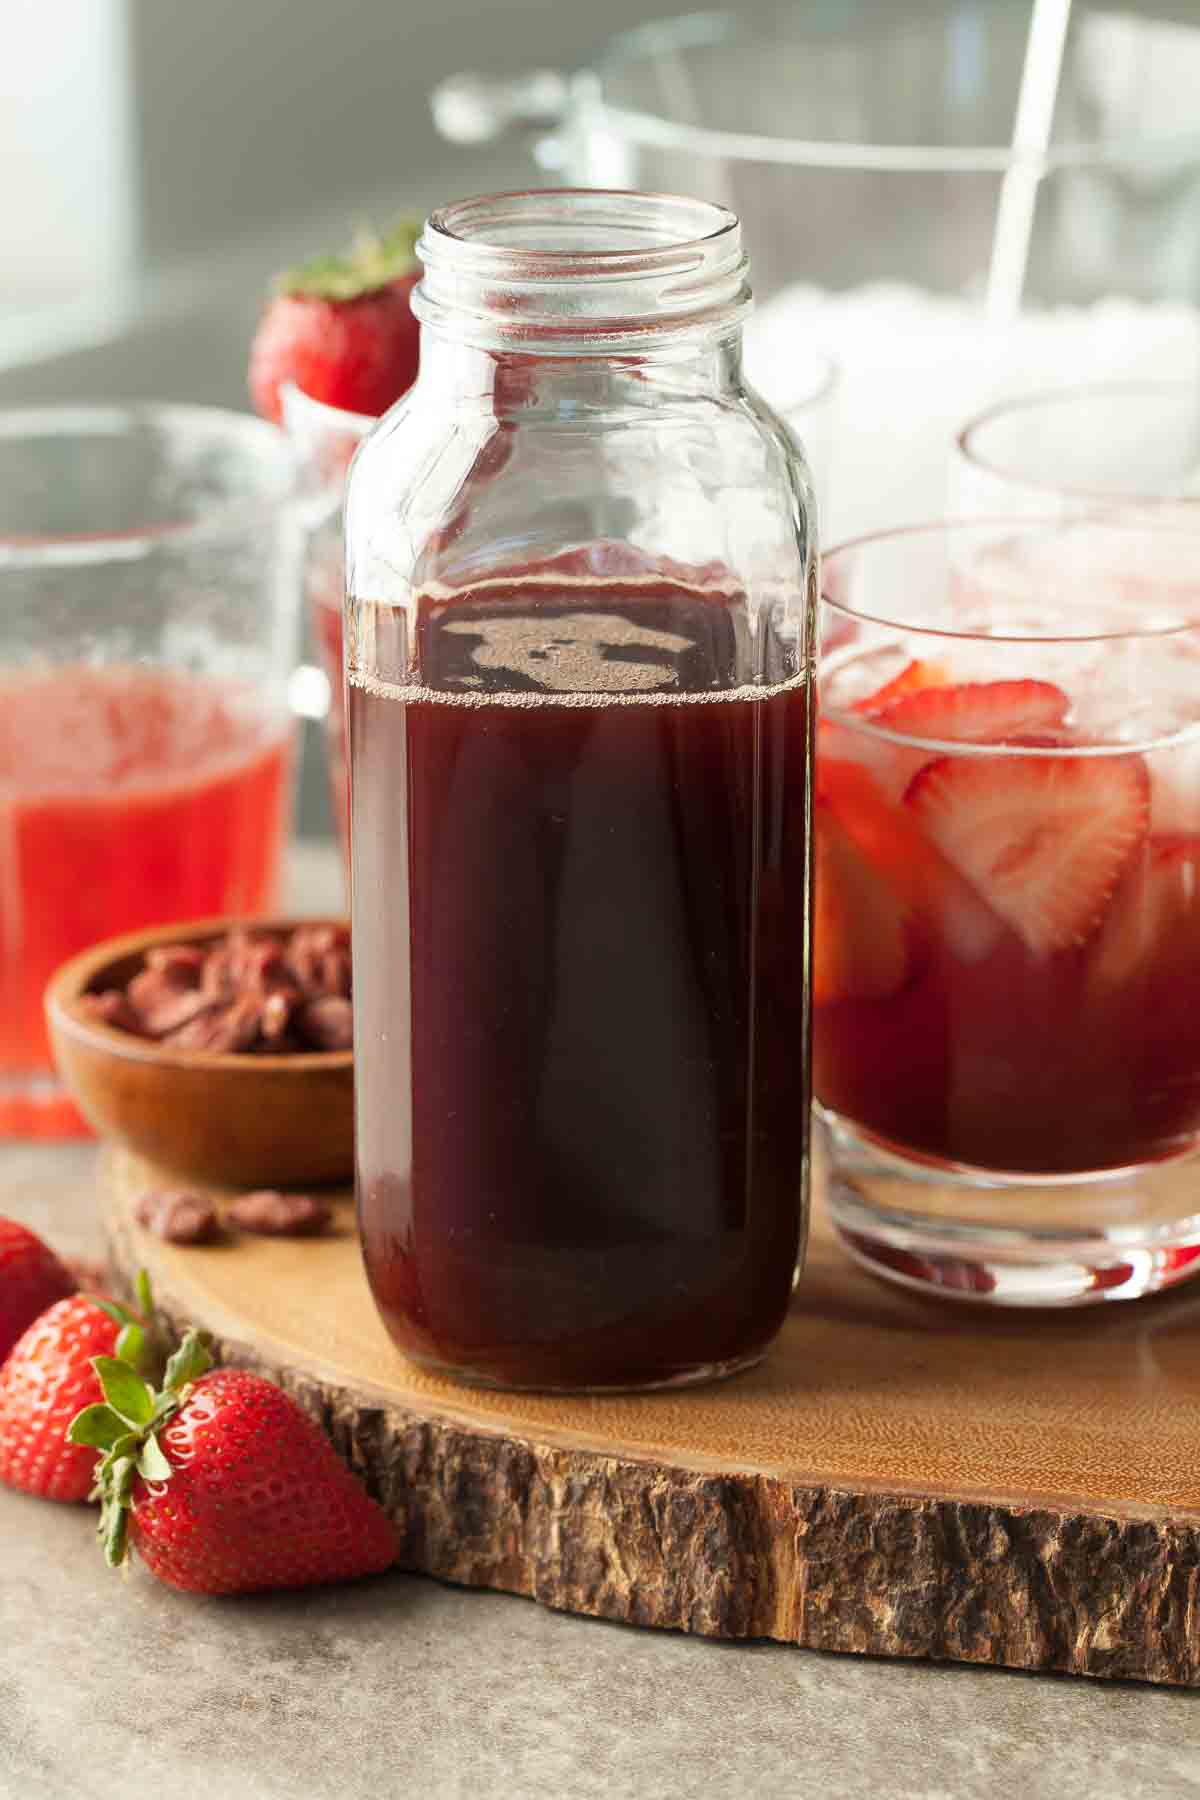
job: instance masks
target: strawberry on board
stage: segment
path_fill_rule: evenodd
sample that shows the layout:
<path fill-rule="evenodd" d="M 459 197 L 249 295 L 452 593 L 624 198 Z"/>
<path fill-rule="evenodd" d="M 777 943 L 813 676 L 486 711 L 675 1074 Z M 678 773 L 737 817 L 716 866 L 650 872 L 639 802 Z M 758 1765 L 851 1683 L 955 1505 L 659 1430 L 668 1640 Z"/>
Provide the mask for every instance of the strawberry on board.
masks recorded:
<path fill-rule="evenodd" d="M 101 1399 L 100 1383 L 92 1358 L 112 1355 L 126 1331 L 125 1348 L 131 1354 L 141 1347 L 140 1328 L 112 1303 L 77 1294 L 58 1301 L 39 1316 L 20 1337 L 0 1371 L 0 1482 L 36 1496 L 63 1502 L 78 1502 L 87 1499 L 94 1482 L 95 1453 L 66 1440 L 68 1427 L 79 1410 Z"/>
<path fill-rule="evenodd" d="M 413 252 L 418 228 L 412 220 L 403 220 L 382 238 L 362 232 L 348 255 L 319 257 L 278 277 L 262 313 L 251 347 L 248 378 L 252 403 L 262 416 L 281 423 L 280 387 L 291 381 L 308 396 L 337 409 L 370 416 L 382 415 L 411 385 L 417 372 L 419 328 L 410 306 L 410 295 L 419 275 Z"/>
<path fill-rule="evenodd" d="M 109 1564 L 121 1564 L 131 1543 L 152 1573 L 174 1587 L 213 1596 L 336 1581 L 383 1571 L 399 1552 L 396 1528 L 337 1455 L 314 1422 L 275 1384 L 250 1372 L 211 1368 L 202 1337 L 190 1331 L 166 1366 L 162 1388 L 158 1392 L 122 1357 L 98 1356 L 93 1367 L 103 1395 L 72 1420 L 71 1443 L 103 1453 L 96 1474 L 102 1505 L 100 1532 Z"/>
<path fill-rule="evenodd" d="M 1134 755 L 962 755 L 940 758 L 917 772 L 905 797 L 931 841 L 1037 955 L 1083 943 L 1097 925 L 1129 861 L 1147 833 L 1150 787 L 1144 762 Z"/>
<path fill-rule="evenodd" d="M 39 1237 L 18 1222 L 0 1216 L 0 1364 L 4 1361 L 19 1337 L 38 1316 L 59 1300 L 73 1293 L 77 1284 L 61 1261 Z"/>

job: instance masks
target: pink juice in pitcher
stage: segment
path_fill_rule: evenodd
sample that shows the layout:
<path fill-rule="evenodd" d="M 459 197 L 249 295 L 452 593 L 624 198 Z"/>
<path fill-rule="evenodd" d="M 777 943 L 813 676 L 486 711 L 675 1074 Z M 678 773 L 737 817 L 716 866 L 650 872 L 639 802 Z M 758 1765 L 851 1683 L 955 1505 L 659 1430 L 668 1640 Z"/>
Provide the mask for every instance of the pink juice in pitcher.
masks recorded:
<path fill-rule="evenodd" d="M 273 905 L 288 821 L 291 756 L 291 726 L 266 714 L 241 684 L 151 667 L 74 665 L 0 675 L 0 1130 L 38 1129 L 36 1118 L 8 1117 L 23 1102 L 5 1100 L 2 1080 L 49 1064 L 41 997 L 49 977 L 63 961 L 95 941 L 152 923 L 221 913 L 254 914 Z M 41 1123 L 61 1130 L 61 1118 Z"/>

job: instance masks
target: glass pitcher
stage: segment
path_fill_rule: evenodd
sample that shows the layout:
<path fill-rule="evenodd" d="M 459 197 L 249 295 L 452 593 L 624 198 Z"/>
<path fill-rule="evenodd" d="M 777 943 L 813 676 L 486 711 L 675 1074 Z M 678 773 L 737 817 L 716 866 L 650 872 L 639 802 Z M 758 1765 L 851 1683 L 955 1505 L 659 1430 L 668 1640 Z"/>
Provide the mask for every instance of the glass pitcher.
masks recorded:
<path fill-rule="evenodd" d="M 542 128 L 532 147 L 536 162 L 572 182 L 670 191 L 680 185 L 738 212 L 762 298 L 796 282 L 840 293 L 877 282 L 981 299 L 987 281 L 1004 183 L 1015 178 L 1033 184 L 1033 222 L 1023 288 L 1027 305 L 1087 304 L 1112 295 L 1200 303 L 1200 16 L 1164 0 L 1160 16 L 1076 2 L 1070 18 L 1048 145 L 1043 153 L 1011 148 L 1032 16 L 1031 0 L 818 0 L 815 4 L 700 12 L 650 22 L 614 37 L 589 66 L 568 72 L 541 70 L 508 80 L 466 73 L 450 77 L 431 96 L 435 123 L 454 142 L 483 142 L 515 127 Z"/>

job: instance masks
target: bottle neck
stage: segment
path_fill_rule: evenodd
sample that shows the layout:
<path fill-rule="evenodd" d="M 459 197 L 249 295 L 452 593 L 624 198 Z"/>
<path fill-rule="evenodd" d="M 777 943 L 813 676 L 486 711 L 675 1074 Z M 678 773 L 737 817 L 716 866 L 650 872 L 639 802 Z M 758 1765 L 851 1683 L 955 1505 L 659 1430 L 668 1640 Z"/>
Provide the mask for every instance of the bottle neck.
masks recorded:
<path fill-rule="evenodd" d="M 529 418 L 571 409 L 592 412 L 656 405 L 669 398 L 717 398 L 734 396 L 742 385 L 742 345 L 740 329 L 714 342 L 710 337 L 632 356 L 600 356 L 528 354 L 508 349 L 489 349 L 461 341 L 452 331 L 424 327 L 421 340 L 419 386 L 431 396 L 440 392 L 458 403 L 474 400 L 497 416 Z"/>
<path fill-rule="evenodd" d="M 599 190 L 562 190 L 498 195 L 459 203 L 431 216 L 416 247 L 424 273 L 413 297 L 413 308 L 429 338 L 445 337 L 479 350 L 550 360 L 691 360 L 702 351 L 736 337 L 750 304 L 748 269 L 736 216 L 710 203 L 666 196 Z"/>

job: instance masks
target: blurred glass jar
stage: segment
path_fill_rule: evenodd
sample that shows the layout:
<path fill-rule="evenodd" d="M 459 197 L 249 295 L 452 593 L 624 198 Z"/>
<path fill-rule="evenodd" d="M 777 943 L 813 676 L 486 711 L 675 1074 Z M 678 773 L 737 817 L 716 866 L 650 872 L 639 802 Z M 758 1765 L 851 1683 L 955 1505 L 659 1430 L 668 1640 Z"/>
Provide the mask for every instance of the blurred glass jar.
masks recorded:
<path fill-rule="evenodd" d="M 1090 301 L 1110 295 L 1200 301 L 1200 25 L 1074 5 L 1049 150 L 1018 160 L 1010 150 L 1031 10 L 1007 0 L 896 5 L 893 0 L 843 0 L 836 6 L 789 6 L 757 20 L 714 11 L 654 22 L 613 38 L 591 67 L 568 74 L 542 70 L 510 80 L 459 74 L 434 91 L 433 115 L 444 135 L 456 142 L 483 142 L 516 125 L 550 128 L 535 146 L 536 159 L 559 178 L 590 185 L 693 192 L 732 208 L 741 218 L 760 296 L 797 282 L 837 291 L 872 282 L 906 283 L 935 292 L 982 295 L 1004 178 L 1019 170 L 1037 190 L 1024 295 L 1035 305 Z"/>
<path fill-rule="evenodd" d="M 294 659 L 306 516 L 294 456 L 280 431 L 254 418 L 205 407 L 36 409 L 0 415 L 0 1135 L 57 1136 L 82 1127 L 53 1075 L 42 1013 L 43 987 L 58 964 L 95 941 L 156 922 L 266 911 L 274 905 L 290 811 L 292 743 L 288 690 Z"/>
<path fill-rule="evenodd" d="M 951 512 L 962 517 L 1021 517 L 1141 522 L 1195 530 L 1200 523 L 1200 385 L 1195 381 L 1101 383 L 1022 397 L 995 405 L 967 423 L 954 442 L 949 499 Z"/>
<path fill-rule="evenodd" d="M 314 697 L 304 710 L 323 721 L 331 810 L 349 874 L 349 822 L 343 661 L 344 553 L 342 496 L 350 463 L 363 437 L 378 422 L 375 418 L 339 409 L 309 396 L 290 382 L 281 389 L 283 425 L 299 456 L 304 479 L 315 508 L 304 582 L 309 629 L 325 684 L 314 683 Z"/>
<path fill-rule="evenodd" d="M 347 666 L 351 764 L 359 1208 L 368 1276 L 385 1323 L 406 1353 L 474 1380 L 531 1388 L 634 1388 L 709 1379 L 755 1362 L 783 1324 L 802 1235 L 809 1122 L 807 934 L 814 542 L 810 477 L 794 439 L 742 380 L 739 338 L 750 295 L 737 220 L 724 209 L 686 199 L 588 190 L 490 196 L 435 213 L 422 238 L 420 377 L 355 458 L 347 498 Z"/>

